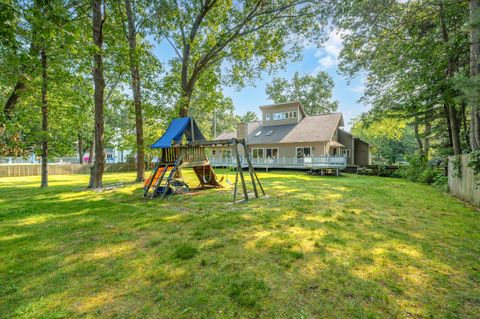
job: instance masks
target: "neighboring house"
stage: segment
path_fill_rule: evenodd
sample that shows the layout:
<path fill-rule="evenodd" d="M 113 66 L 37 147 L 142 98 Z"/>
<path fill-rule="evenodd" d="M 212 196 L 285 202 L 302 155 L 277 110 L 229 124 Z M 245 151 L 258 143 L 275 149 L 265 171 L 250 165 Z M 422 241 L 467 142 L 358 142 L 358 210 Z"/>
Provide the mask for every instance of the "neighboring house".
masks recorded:
<path fill-rule="evenodd" d="M 298 101 L 279 104 L 260 106 L 262 113 L 262 121 L 238 124 L 236 132 L 225 132 L 217 136 L 217 140 L 236 138 L 241 139 L 246 139 L 249 153 L 252 157 L 254 163 L 260 163 L 264 160 L 272 160 L 276 163 L 293 159 L 295 163 L 304 162 L 321 162 L 328 158 L 341 159 L 345 165 L 367 166 L 370 162 L 369 144 L 341 129 L 344 125 L 342 113 L 335 113 L 323 115 L 311 116 L 306 115 L 302 105 Z M 231 150 L 218 148 L 212 152 L 212 158 L 218 159 L 231 157 Z"/>

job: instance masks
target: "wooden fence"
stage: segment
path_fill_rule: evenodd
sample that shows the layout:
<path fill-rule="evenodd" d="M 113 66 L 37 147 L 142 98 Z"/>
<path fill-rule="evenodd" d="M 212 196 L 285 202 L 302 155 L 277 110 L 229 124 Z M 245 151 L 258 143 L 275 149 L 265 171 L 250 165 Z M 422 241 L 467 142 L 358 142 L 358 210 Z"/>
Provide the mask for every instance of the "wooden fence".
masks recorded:
<path fill-rule="evenodd" d="M 454 195 L 462 198 L 475 205 L 480 206 L 480 188 L 474 189 L 474 173 L 472 168 L 468 167 L 468 154 L 462 154 L 464 155 L 459 155 L 461 164 L 461 177 L 458 177 L 454 167 L 454 160 L 455 156 L 450 156 L 448 163 L 448 184 L 450 192 Z"/>
<path fill-rule="evenodd" d="M 8 165 L 0 165 L 0 177 L 32 176 L 41 175 L 41 164 L 10 164 Z M 48 164 L 48 171 L 49 175 L 58 175 L 75 174 L 90 173 L 90 164 Z M 135 171 L 135 163 L 115 163 L 113 164 L 106 164 L 105 172 Z"/>

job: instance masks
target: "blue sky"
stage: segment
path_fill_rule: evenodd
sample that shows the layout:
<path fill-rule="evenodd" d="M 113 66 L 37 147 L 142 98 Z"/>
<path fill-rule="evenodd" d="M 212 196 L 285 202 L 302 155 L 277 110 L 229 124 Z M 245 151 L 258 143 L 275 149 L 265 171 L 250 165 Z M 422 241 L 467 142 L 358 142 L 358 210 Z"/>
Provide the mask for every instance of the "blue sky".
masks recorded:
<path fill-rule="evenodd" d="M 258 106 L 273 103 L 267 97 L 265 90 L 267 84 L 271 81 L 273 77 L 282 77 L 290 79 L 297 70 L 302 74 L 314 74 L 320 70 L 325 71 L 333 78 L 335 85 L 333 92 L 333 98 L 339 102 L 339 107 L 338 111 L 343 113 L 347 129 L 351 120 L 363 112 L 367 111 L 369 107 L 356 101 L 361 97 L 363 90 L 363 82 L 361 76 L 350 80 L 338 74 L 338 55 L 342 47 L 341 37 L 333 30 L 329 35 L 329 39 L 325 42 L 323 47 L 319 48 L 307 46 L 303 51 L 303 60 L 296 62 L 291 62 L 286 66 L 285 70 L 272 75 L 264 74 L 261 79 L 257 79 L 254 86 L 249 86 L 239 90 L 229 87 L 225 87 L 223 92 L 225 96 L 232 98 L 235 108 L 235 113 L 241 115 L 249 111 L 253 111 L 260 115 Z M 174 52 L 168 43 L 163 42 L 154 48 L 154 52 L 162 61 L 166 61 L 173 56 Z"/>

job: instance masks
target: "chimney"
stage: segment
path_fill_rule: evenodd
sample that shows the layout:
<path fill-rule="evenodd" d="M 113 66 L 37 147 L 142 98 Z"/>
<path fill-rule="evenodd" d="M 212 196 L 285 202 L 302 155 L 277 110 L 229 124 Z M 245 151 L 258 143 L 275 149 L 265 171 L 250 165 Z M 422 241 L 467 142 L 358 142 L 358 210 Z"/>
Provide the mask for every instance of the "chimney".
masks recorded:
<path fill-rule="evenodd" d="M 243 139 L 247 140 L 248 134 L 248 124 L 246 123 L 238 123 L 237 126 L 237 139 Z"/>

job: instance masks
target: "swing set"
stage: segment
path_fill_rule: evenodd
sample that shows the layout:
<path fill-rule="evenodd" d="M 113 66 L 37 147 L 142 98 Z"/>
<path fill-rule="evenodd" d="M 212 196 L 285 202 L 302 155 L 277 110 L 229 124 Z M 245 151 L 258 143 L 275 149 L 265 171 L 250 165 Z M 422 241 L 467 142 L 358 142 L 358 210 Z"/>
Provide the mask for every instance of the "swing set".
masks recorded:
<path fill-rule="evenodd" d="M 216 188 L 224 187 L 220 184 L 224 179 L 227 184 L 232 184 L 228 177 L 227 172 L 219 181 L 206 155 L 206 149 L 214 147 L 230 147 L 236 159 L 235 168 L 236 172 L 233 195 L 233 201 L 237 203 L 237 197 L 243 195 L 243 201 L 247 201 L 249 197 L 246 179 L 242 167 L 242 159 L 239 153 L 239 148 L 243 149 L 244 154 L 248 154 L 247 147 L 243 139 L 238 139 L 207 141 L 204 137 L 193 118 L 175 118 L 170 124 L 164 135 L 151 146 L 151 148 L 160 150 L 160 156 L 149 177 L 144 183 L 144 197 L 153 198 L 157 197 L 170 199 L 175 194 L 188 193 L 190 189 L 183 179 L 181 172 L 181 168 L 192 168 L 200 183 L 197 189 Z M 253 190 L 253 197 L 258 198 L 260 193 L 265 196 L 265 192 L 248 155 L 244 156 Z"/>

